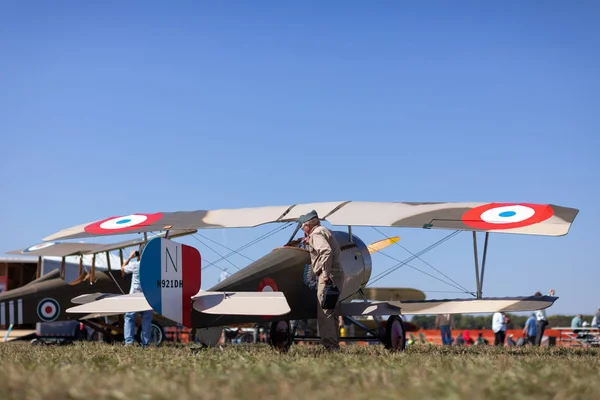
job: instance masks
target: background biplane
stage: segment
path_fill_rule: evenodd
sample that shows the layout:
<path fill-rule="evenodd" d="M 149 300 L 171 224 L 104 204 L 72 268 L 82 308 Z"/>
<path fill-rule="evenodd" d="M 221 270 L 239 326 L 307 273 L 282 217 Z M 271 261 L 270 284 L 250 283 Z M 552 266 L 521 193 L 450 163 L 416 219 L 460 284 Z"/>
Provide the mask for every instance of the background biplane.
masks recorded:
<path fill-rule="evenodd" d="M 268 223 L 293 222 L 311 210 L 316 210 L 320 219 L 334 226 L 347 226 L 349 230 L 332 232 L 341 246 L 341 262 L 346 276 L 342 292 L 341 314 L 358 326 L 372 332 L 387 348 L 403 350 L 405 345 L 405 330 L 400 315 L 450 313 L 481 313 L 501 311 L 530 311 L 549 307 L 558 297 L 534 296 L 495 298 L 482 298 L 482 286 L 489 236 L 491 232 L 549 236 L 566 235 L 579 210 L 550 204 L 508 203 L 442 203 L 360 202 L 346 201 L 250 208 L 134 214 L 109 218 L 65 229 L 43 240 L 55 240 L 162 230 L 169 232 L 192 229 L 252 227 Z M 286 350 L 295 338 L 294 329 L 289 320 L 316 319 L 316 284 L 311 274 L 309 252 L 301 247 L 301 240 L 293 240 L 300 227 L 298 225 L 289 241 L 206 291 L 201 291 L 201 257 L 195 248 L 164 238 L 151 239 L 145 246 L 141 257 L 140 274 L 143 293 L 128 295 L 108 295 L 100 300 L 89 302 L 85 299 L 73 299 L 77 304 L 86 303 L 66 311 L 77 313 L 112 313 L 152 309 L 170 319 L 190 328 L 198 328 L 205 341 L 214 343 L 223 326 L 252 322 L 270 321 L 271 345 Z M 367 299 L 363 290 L 370 279 L 372 267 L 370 254 L 364 242 L 352 232 L 352 226 L 379 226 L 472 231 L 473 235 L 477 291 L 474 299 L 375 301 Z M 374 331 L 363 326 L 352 316 L 389 316 L 384 328 Z M 485 232 L 485 243 L 480 276 L 476 232 Z M 351 301 L 358 295 L 363 301 Z"/>
<path fill-rule="evenodd" d="M 10 252 L 6 254 L 38 256 L 37 278 L 24 286 L 0 293 L 0 325 L 18 325 L 75 320 L 79 320 L 92 329 L 103 333 L 106 340 L 118 340 L 122 333 L 122 323 L 117 322 L 108 326 L 93 315 L 67 313 L 66 309 L 72 306 L 71 299 L 81 296 L 96 298 L 104 293 L 113 294 L 125 294 L 129 292 L 131 279 L 131 275 L 122 275 L 120 269 L 122 262 L 122 250 L 128 247 L 138 246 L 146 241 L 143 239 L 135 239 L 112 244 L 80 243 L 61 243 L 47 242 Z M 40 276 L 42 257 L 58 257 L 62 259 L 61 268 Z M 79 265 L 78 278 L 67 283 L 65 279 L 65 267 L 67 260 L 78 259 Z M 153 333 L 159 342 L 164 336 L 163 327 L 165 323 L 165 318 L 156 318 L 153 322 Z M 196 230 L 187 230 L 175 233 L 176 237 L 191 234 Z M 77 330 L 74 339 L 82 339 L 85 331 Z M 109 253 L 118 249 L 121 256 L 117 257 Z M 84 263 L 84 257 L 92 261 Z"/>

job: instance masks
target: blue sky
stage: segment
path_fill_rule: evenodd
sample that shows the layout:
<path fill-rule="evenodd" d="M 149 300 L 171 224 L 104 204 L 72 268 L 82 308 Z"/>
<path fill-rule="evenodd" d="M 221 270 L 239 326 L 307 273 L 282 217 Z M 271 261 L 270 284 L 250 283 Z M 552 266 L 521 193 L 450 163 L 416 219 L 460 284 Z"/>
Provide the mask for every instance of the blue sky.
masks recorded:
<path fill-rule="evenodd" d="M 0 131 L 3 154 L 0 178 L 2 196 L 0 246 L 1 253 L 33 244 L 63 228 L 106 217 L 131 213 L 260 206 L 336 200 L 403 201 L 521 201 L 557 204 L 581 209 L 569 235 L 556 238 L 492 234 L 484 285 L 485 296 L 525 295 L 554 288 L 560 298 L 548 313 L 592 313 L 600 304 L 596 286 L 600 279 L 597 258 L 598 197 L 600 105 L 599 5 L 588 2 L 513 2 L 509 4 L 472 2 L 425 2 L 413 5 L 400 2 L 329 2 L 319 5 L 272 2 L 177 2 L 107 2 L 3 3 L 0 7 L 1 28 L 0 41 Z M 422 258 L 470 290 L 475 289 L 471 234 L 465 231 Z M 437 292 L 455 289 L 405 266 L 374 285 L 412 287 L 428 291 L 428 298 L 463 296 Z M 415 253 L 450 232 L 380 228 L 385 235 L 400 235 L 402 245 Z M 275 226 L 248 229 L 202 231 L 203 235 L 235 249 Z M 254 260 L 287 240 L 292 232 L 290 228 L 242 252 Z M 374 275 L 395 264 L 388 257 L 374 255 Z M 368 243 L 383 237 L 371 228 L 358 228 L 354 231 Z M 217 254 L 191 237 L 183 242 L 197 245 L 206 260 L 216 260 Z M 219 268 L 203 271 L 203 288 L 217 282 Z M 410 255 L 396 245 L 385 252 L 401 260 Z M 419 260 L 410 263 L 417 269 L 441 276 Z M 240 268 L 250 260 L 237 256 L 229 259 Z M 219 255 L 228 251 L 210 243 Z M 224 260 L 217 265 L 237 270 Z"/>

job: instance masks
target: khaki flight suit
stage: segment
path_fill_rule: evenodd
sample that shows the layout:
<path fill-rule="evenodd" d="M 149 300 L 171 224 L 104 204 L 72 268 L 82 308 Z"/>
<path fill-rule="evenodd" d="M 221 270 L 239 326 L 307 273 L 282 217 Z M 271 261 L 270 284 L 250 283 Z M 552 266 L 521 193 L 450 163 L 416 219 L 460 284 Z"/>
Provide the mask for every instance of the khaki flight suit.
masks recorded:
<path fill-rule="evenodd" d="M 344 282 L 344 275 L 340 260 L 340 248 L 338 243 L 327 228 L 321 226 L 317 226 L 309 233 L 309 241 L 312 270 L 318 278 L 317 293 L 317 320 L 322 344 L 327 348 L 339 348 L 339 302 Z M 325 287 L 325 277 L 329 277 L 338 288 L 340 292 L 340 297 L 336 305 L 335 309 L 327 310 L 321 309 L 321 297 Z"/>

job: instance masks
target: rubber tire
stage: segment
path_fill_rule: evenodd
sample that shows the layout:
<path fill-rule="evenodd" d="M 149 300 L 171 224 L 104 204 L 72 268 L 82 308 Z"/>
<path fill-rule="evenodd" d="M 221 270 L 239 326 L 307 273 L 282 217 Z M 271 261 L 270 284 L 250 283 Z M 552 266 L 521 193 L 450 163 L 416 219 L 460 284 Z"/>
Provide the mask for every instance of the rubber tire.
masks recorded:
<path fill-rule="evenodd" d="M 269 337 L 269 344 L 274 348 L 284 353 L 288 351 L 293 341 L 291 329 L 291 325 L 289 320 L 281 320 L 277 321 L 270 322 Z M 281 329 L 283 324 L 283 330 Z"/>
<path fill-rule="evenodd" d="M 120 333 L 115 334 L 117 335 L 109 334 L 104 334 L 103 337 L 103 341 L 106 343 L 111 344 L 121 342 L 125 341 L 124 340 L 124 335 Z M 118 327 L 120 323 L 116 321 L 111 324 L 111 326 Z"/>
<path fill-rule="evenodd" d="M 406 331 L 402 319 L 397 315 L 392 315 L 387 319 L 385 330 L 384 337 L 382 341 L 386 349 L 393 351 L 404 351 L 406 347 Z"/>
<path fill-rule="evenodd" d="M 165 334 L 164 330 L 161 324 L 158 323 L 154 321 L 152 321 L 151 326 L 151 337 L 155 330 L 158 334 L 158 339 L 156 343 L 155 344 L 157 347 L 161 345 L 164 340 Z M 140 343 L 141 345 L 141 324 L 137 329 L 136 336 L 135 334 L 135 339 L 139 345 Z M 155 342 L 150 342 L 153 343 Z"/>

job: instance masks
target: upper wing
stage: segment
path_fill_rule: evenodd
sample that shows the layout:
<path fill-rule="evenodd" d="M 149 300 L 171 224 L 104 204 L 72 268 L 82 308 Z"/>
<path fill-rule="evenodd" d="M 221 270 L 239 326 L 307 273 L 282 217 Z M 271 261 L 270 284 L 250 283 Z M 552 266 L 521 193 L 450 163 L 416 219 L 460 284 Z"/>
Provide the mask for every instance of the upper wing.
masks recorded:
<path fill-rule="evenodd" d="M 334 225 L 406 227 L 463 230 L 556 236 L 565 235 L 568 231 L 578 212 L 577 209 L 548 204 L 513 203 L 449 202 L 426 203 L 388 202 L 359 202 L 348 201 L 299 204 L 295 205 L 232 209 L 171 212 L 159 212 L 151 214 L 135 214 L 108 218 L 66 229 L 43 239 L 50 240 L 154 231 L 168 229 L 173 231 L 204 228 L 230 228 L 251 227 L 268 223 L 297 221 L 300 216 L 313 209 L 317 211 L 320 219 L 327 221 Z"/>
<path fill-rule="evenodd" d="M 144 238 L 140 238 L 109 244 L 81 243 L 62 243 L 46 242 L 42 243 L 22 249 L 8 252 L 7 254 L 30 255 L 52 257 L 65 257 L 75 255 L 81 255 L 99 253 L 117 250 L 141 244 L 144 242 Z M 198 231 L 194 229 L 192 230 L 184 230 L 173 233 L 171 237 L 177 237 L 195 233 Z M 156 237 L 163 237 L 167 232 L 163 232 L 158 234 L 149 236 L 148 241 Z"/>

